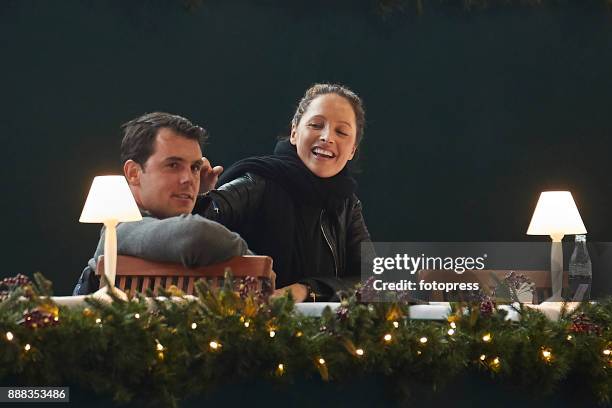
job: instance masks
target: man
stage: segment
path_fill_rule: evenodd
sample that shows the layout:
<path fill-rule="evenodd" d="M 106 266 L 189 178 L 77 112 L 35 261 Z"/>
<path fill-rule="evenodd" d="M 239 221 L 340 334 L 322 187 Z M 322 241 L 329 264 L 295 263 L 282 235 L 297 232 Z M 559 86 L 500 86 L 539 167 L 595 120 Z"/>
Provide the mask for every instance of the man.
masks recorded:
<path fill-rule="evenodd" d="M 121 157 L 124 174 L 137 204 L 142 212 L 143 221 L 122 223 L 117 226 L 118 254 L 134 256 L 154 261 L 181 263 L 187 267 L 199 266 L 221 262 L 232 257 L 249 253 L 246 243 L 238 234 L 231 232 L 220 224 L 197 215 L 191 215 L 200 189 L 201 171 L 203 183 L 214 185 L 218 174 L 223 170 L 219 167 L 211 168 L 207 160 L 202 157 L 201 144 L 207 136 L 204 129 L 177 115 L 157 112 L 146 114 L 123 125 L 124 134 L 121 146 Z M 104 227 L 94 255 L 83 272 L 72 294 L 81 295 L 91 293 L 99 288 L 99 280 L 95 275 L 97 259 L 104 251 Z M 206 190 L 209 186 L 201 186 Z"/>

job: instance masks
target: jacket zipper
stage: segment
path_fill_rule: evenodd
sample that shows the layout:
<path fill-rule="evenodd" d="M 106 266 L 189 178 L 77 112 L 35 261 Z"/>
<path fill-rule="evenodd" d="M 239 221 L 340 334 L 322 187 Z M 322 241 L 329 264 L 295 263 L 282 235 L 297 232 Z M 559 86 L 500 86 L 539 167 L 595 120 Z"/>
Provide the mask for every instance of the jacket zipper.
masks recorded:
<path fill-rule="evenodd" d="M 323 227 L 323 218 L 324 210 L 322 210 L 320 214 L 320 227 L 326 242 L 331 251 L 334 262 L 335 274 L 336 278 L 338 278 L 338 273 L 337 258 L 332 246 L 327 236 Z"/>

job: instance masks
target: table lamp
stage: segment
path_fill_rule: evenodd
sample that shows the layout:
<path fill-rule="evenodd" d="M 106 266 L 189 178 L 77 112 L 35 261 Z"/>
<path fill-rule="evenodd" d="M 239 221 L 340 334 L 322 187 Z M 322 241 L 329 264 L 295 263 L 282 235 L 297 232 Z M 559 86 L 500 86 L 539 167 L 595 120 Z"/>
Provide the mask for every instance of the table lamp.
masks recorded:
<path fill-rule="evenodd" d="M 570 192 L 566 191 L 548 191 L 541 193 L 530 223 L 527 232 L 528 235 L 548 235 L 552 238 L 551 253 L 551 272 L 552 288 L 553 296 L 548 300 L 561 301 L 561 296 L 563 273 L 563 255 L 561 242 L 565 234 L 584 234 L 587 232 L 574 201 Z"/>
<path fill-rule="evenodd" d="M 117 254 L 117 244 L 116 227 L 119 222 L 140 221 L 142 217 L 124 176 L 117 175 L 99 176 L 94 178 L 79 221 L 83 223 L 101 223 L 105 225 L 104 260 L 104 274 L 111 290 L 114 286 L 115 281 Z"/>

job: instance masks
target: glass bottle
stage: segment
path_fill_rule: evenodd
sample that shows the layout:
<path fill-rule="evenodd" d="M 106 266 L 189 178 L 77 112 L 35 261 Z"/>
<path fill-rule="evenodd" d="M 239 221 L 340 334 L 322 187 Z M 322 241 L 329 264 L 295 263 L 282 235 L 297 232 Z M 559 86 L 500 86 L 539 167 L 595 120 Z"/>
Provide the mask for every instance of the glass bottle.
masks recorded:
<path fill-rule="evenodd" d="M 584 301 L 590 299 L 590 295 L 592 279 L 592 264 L 587 250 L 586 239 L 586 235 L 575 235 L 575 247 L 570 259 L 569 266 L 569 300 L 572 301 Z"/>

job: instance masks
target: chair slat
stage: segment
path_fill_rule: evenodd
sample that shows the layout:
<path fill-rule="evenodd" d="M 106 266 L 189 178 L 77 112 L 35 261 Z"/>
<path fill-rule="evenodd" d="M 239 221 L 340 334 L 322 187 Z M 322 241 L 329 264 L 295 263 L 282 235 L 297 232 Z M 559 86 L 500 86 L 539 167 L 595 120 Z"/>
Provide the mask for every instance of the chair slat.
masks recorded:
<path fill-rule="evenodd" d="M 189 277 L 188 280 L 188 284 L 186 294 L 191 295 L 193 295 L 194 289 L 194 284 L 195 278 L 193 277 Z"/>
<path fill-rule="evenodd" d="M 144 294 L 146 294 L 147 288 L 148 290 L 150 284 L 150 280 L 151 278 L 145 276 L 144 278 L 143 276 L 143 280 L 141 292 Z"/>
<path fill-rule="evenodd" d="M 126 286 L 126 282 L 127 278 L 126 276 L 120 276 L 118 288 L 122 290 L 125 290 Z"/>
<path fill-rule="evenodd" d="M 153 291 L 156 296 L 158 294 L 158 290 L 161 284 L 161 277 L 159 276 L 155 278 L 154 282 L 154 286 Z"/>
<path fill-rule="evenodd" d="M 131 279 L 130 293 L 129 296 L 133 298 L 138 290 L 138 285 L 140 278 L 136 276 L 133 276 Z"/>

